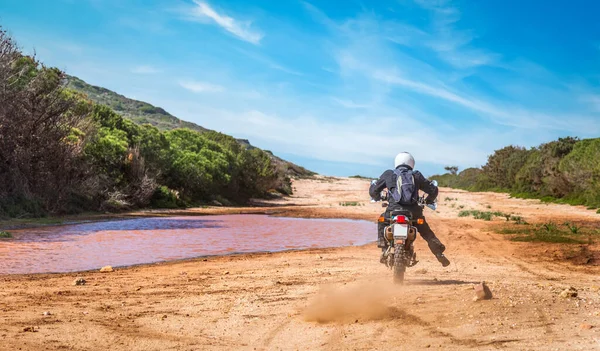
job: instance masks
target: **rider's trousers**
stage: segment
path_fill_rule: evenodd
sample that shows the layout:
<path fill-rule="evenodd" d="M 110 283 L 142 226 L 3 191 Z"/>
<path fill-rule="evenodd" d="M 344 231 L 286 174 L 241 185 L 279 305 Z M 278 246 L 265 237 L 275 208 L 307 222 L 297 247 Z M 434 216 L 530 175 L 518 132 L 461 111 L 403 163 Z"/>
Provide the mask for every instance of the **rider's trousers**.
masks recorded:
<path fill-rule="evenodd" d="M 427 242 L 430 249 L 433 254 L 437 256 L 445 251 L 445 247 L 436 236 L 425 219 L 424 223 L 415 225 L 419 233 L 423 239 Z M 387 243 L 384 237 L 384 229 L 386 225 L 385 223 L 378 222 L 378 248 L 387 248 Z M 421 217 L 424 218 L 421 211 L 414 211 L 419 213 L 413 213 L 413 218 L 417 218 Z M 389 210 L 382 214 L 385 218 L 389 218 L 390 214 Z"/>

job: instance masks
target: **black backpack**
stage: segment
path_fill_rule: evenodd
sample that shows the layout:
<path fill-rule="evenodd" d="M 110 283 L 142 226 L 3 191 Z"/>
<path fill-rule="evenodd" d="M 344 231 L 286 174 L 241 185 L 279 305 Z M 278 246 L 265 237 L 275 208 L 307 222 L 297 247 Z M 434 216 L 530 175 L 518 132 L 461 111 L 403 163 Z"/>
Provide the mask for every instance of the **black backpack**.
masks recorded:
<path fill-rule="evenodd" d="M 397 176 L 396 187 L 391 189 L 390 192 L 392 197 L 395 202 L 401 205 L 415 205 L 418 201 L 418 188 L 415 183 L 414 175 L 412 170 L 405 168 L 398 168 L 394 170 L 394 174 Z"/>

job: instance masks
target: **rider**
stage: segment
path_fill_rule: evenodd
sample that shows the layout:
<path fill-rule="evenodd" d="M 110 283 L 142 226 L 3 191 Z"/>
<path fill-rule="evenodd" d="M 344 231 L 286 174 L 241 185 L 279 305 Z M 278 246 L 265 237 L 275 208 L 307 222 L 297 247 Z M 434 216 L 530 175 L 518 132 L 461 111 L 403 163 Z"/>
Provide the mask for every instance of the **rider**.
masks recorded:
<path fill-rule="evenodd" d="M 415 161 L 412 155 L 406 152 L 401 152 L 395 158 L 395 170 L 386 170 L 377 181 L 373 181 L 370 187 L 369 192 L 372 199 L 379 201 L 381 198 L 381 193 L 386 187 L 388 190 L 389 204 L 386 211 L 383 215 L 386 219 L 390 217 L 391 212 L 401 210 L 407 210 L 411 212 L 414 218 L 423 218 L 423 209 L 418 204 L 418 191 L 421 190 L 428 194 L 425 200 L 426 204 L 433 204 L 438 194 L 438 188 L 418 171 L 414 170 Z M 424 223 L 416 225 L 417 229 L 420 234 L 427 242 L 430 249 L 439 261 L 444 267 L 448 266 L 450 262 L 447 257 L 443 254 L 445 247 L 436 236 L 425 220 Z M 384 233 L 385 223 L 379 222 L 378 229 L 378 246 L 384 253 L 387 249 L 387 243 L 384 237 Z M 398 182 L 398 177 L 400 177 L 401 182 Z"/>

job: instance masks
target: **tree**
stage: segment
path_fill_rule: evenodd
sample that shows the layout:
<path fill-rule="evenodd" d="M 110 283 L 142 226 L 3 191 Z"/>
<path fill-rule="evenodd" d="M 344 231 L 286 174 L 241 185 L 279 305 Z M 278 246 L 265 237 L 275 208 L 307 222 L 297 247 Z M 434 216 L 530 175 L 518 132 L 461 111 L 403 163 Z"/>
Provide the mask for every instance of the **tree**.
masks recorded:
<path fill-rule="evenodd" d="M 443 168 L 448 172 L 453 175 L 457 175 L 459 168 L 458 166 L 447 166 Z"/>
<path fill-rule="evenodd" d="M 87 172 L 79 165 L 79 157 L 86 130 L 84 121 L 90 112 L 91 105 L 78 94 L 66 91 L 61 88 L 65 73 L 55 68 L 47 68 L 33 57 L 24 56 L 18 49 L 15 42 L 0 27 L 0 199 L 12 199 L 13 207 L 18 206 L 15 199 L 25 203 L 36 203 L 40 211 L 60 211 Z M 19 215 L 25 216 L 32 215 L 30 206 Z"/>
<path fill-rule="evenodd" d="M 484 176 L 491 182 L 492 187 L 503 189 L 512 189 L 515 184 L 516 175 L 526 162 L 529 155 L 529 151 L 522 147 L 513 146 L 511 145 L 495 151 L 493 155 L 489 155 L 487 164 L 482 167 Z"/>

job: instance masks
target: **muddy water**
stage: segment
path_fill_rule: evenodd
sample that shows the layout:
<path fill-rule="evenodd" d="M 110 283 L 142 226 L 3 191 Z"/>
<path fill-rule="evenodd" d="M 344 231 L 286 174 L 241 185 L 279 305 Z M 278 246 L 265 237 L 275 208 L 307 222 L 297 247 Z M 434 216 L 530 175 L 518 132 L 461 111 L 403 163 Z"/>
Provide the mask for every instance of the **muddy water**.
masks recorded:
<path fill-rule="evenodd" d="M 376 236 L 376 225 L 368 221 L 282 218 L 259 215 L 226 215 L 218 216 L 150 218 L 92 223 L 11 231 L 13 238 L 0 240 L 0 274 L 64 272 L 97 269 L 105 265 L 122 266 L 203 256 L 268 251 L 279 251 L 293 249 L 333 247 L 364 244 L 374 240 Z"/>

